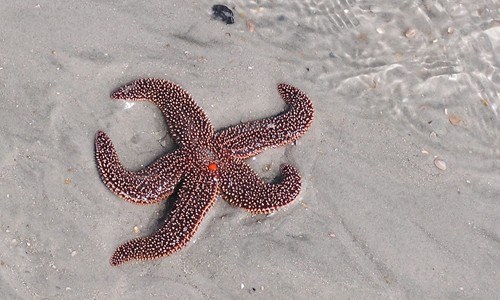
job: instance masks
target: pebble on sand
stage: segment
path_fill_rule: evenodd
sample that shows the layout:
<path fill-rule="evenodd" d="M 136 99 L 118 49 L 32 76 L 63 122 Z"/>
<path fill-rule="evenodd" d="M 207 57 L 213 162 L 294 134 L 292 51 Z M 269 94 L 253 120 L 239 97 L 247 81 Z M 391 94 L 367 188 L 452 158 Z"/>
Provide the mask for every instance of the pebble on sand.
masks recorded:
<path fill-rule="evenodd" d="M 434 163 L 437 168 L 444 171 L 447 167 L 445 161 L 441 160 L 443 159 L 435 158 Z"/>
<path fill-rule="evenodd" d="M 256 26 L 255 22 L 252 20 L 250 19 L 246 21 L 246 23 L 247 29 L 251 32 L 255 32 Z"/>
<path fill-rule="evenodd" d="M 459 116 L 453 114 L 449 114 L 448 117 L 449 121 L 452 125 L 456 126 L 460 124 L 462 120 Z"/>

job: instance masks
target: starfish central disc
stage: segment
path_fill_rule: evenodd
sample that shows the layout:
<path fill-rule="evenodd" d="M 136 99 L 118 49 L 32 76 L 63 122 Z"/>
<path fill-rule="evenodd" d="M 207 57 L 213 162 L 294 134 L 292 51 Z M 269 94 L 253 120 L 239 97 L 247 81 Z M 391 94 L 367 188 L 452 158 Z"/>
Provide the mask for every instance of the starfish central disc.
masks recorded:
<path fill-rule="evenodd" d="M 218 167 L 216 163 L 211 163 L 208 165 L 208 169 L 211 171 L 215 171 L 219 168 Z"/>

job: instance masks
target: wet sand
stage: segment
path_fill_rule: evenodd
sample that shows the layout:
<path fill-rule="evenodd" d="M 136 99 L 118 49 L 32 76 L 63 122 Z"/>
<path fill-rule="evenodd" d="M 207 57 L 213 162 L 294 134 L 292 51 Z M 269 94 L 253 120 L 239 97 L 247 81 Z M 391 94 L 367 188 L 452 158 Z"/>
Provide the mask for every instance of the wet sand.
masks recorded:
<path fill-rule="evenodd" d="M 500 178 L 499 67 L 500 30 L 496 5 L 491 1 L 467 1 L 460 4 L 426 4 L 413 0 L 396 7 L 392 1 L 354 2 L 317 6 L 300 2 L 257 4 L 244 1 L 225 3 L 235 11 L 234 24 L 227 25 L 210 17 L 212 3 L 161 1 L 142 3 L 55 1 L 49 3 L 21 2 L 0 5 L 0 99 L 2 106 L 0 113 L 0 294 L 6 299 L 108 299 L 167 298 L 352 299 L 459 298 L 491 299 L 500 297 Z M 159 110 L 153 104 L 112 101 L 108 95 L 118 87 L 142 76 L 170 79 L 189 91 L 217 129 L 278 114 L 286 107 L 275 89 L 279 82 L 289 83 L 309 94 L 317 115 L 309 132 L 293 145 L 264 151 L 248 163 L 267 181 L 277 177 L 282 162 L 295 164 L 303 176 L 303 190 L 293 204 L 269 216 L 254 216 L 219 199 L 188 246 L 170 257 L 112 267 L 108 260 L 116 247 L 127 240 L 152 233 L 165 217 L 166 204 L 139 207 L 115 197 L 100 180 L 94 158 L 94 134 L 101 129 L 109 134 L 125 167 L 135 171 L 175 148 Z"/>

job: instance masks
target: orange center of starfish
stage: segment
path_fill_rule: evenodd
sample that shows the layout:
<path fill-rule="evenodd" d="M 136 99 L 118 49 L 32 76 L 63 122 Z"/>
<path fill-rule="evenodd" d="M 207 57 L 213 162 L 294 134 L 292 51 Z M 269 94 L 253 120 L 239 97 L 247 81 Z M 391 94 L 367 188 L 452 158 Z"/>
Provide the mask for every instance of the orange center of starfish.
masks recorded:
<path fill-rule="evenodd" d="M 218 168 L 216 163 L 211 163 L 208 165 L 208 169 L 211 171 L 216 171 L 217 169 Z"/>

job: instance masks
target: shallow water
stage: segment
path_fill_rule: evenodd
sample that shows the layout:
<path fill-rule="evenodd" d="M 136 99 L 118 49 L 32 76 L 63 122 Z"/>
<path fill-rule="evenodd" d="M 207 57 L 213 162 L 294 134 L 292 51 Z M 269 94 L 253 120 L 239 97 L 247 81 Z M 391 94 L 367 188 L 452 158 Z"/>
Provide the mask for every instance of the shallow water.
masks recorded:
<path fill-rule="evenodd" d="M 0 198 L 0 293 L 9 299 L 156 298 L 385 298 L 498 298 L 500 275 L 500 155 L 499 88 L 500 8 L 495 1 L 466 1 L 459 4 L 451 1 L 345 1 L 236 1 L 224 4 L 233 10 L 235 24 L 227 25 L 210 17 L 212 2 L 80 2 L 52 1 L 48 3 L 19 2 L 0 5 L 0 103 Z M 110 92 L 133 79 L 152 76 L 169 79 L 182 85 L 205 111 L 216 128 L 275 115 L 285 108 L 275 89 L 280 81 L 297 86 L 312 98 L 317 115 L 310 131 L 293 145 L 265 151 L 248 163 L 266 180 L 274 179 L 282 162 L 293 163 L 303 175 L 303 190 L 294 204 L 270 216 L 254 216 L 219 200 L 188 247 L 169 257 L 149 262 L 130 263 L 114 269 L 108 259 L 120 243 L 153 232 L 165 217 L 165 205 L 138 207 L 118 199 L 102 184 L 95 165 L 93 139 L 98 129 L 108 132 L 124 165 L 135 171 L 174 148 L 159 110 L 151 104 L 110 101 Z"/>
<path fill-rule="evenodd" d="M 369 1 L 278 1 L 260 5 L 243 1 L 234 5 L 241 16 L 259 24 L 256 34 L 261 38 L 300 57 L 303 67 L 296 70 L 309 81 L 332 97 L 344 97 L 346 105 L 359 117 L 387 122 L 399 130 L 415 136 L 422 148 L 449 151 L 450 155 L 469 158 L 464 163 L 470 164 L 470 160 L 491 165 L 483 171 L 492 171 L 494 162 L 499 158 L 500 135 L 498 118 L 499 104 L 498 87 L 499 83 L 498 60 L 494 47 L 498 50 L 499 34 L 498 6 L 492 1 L 465 3 L 406 1 L 398 5 L 391 3 L 373 3 Z M 450 127 L 449 116 L 457 116 L 460 123 Z"/>

